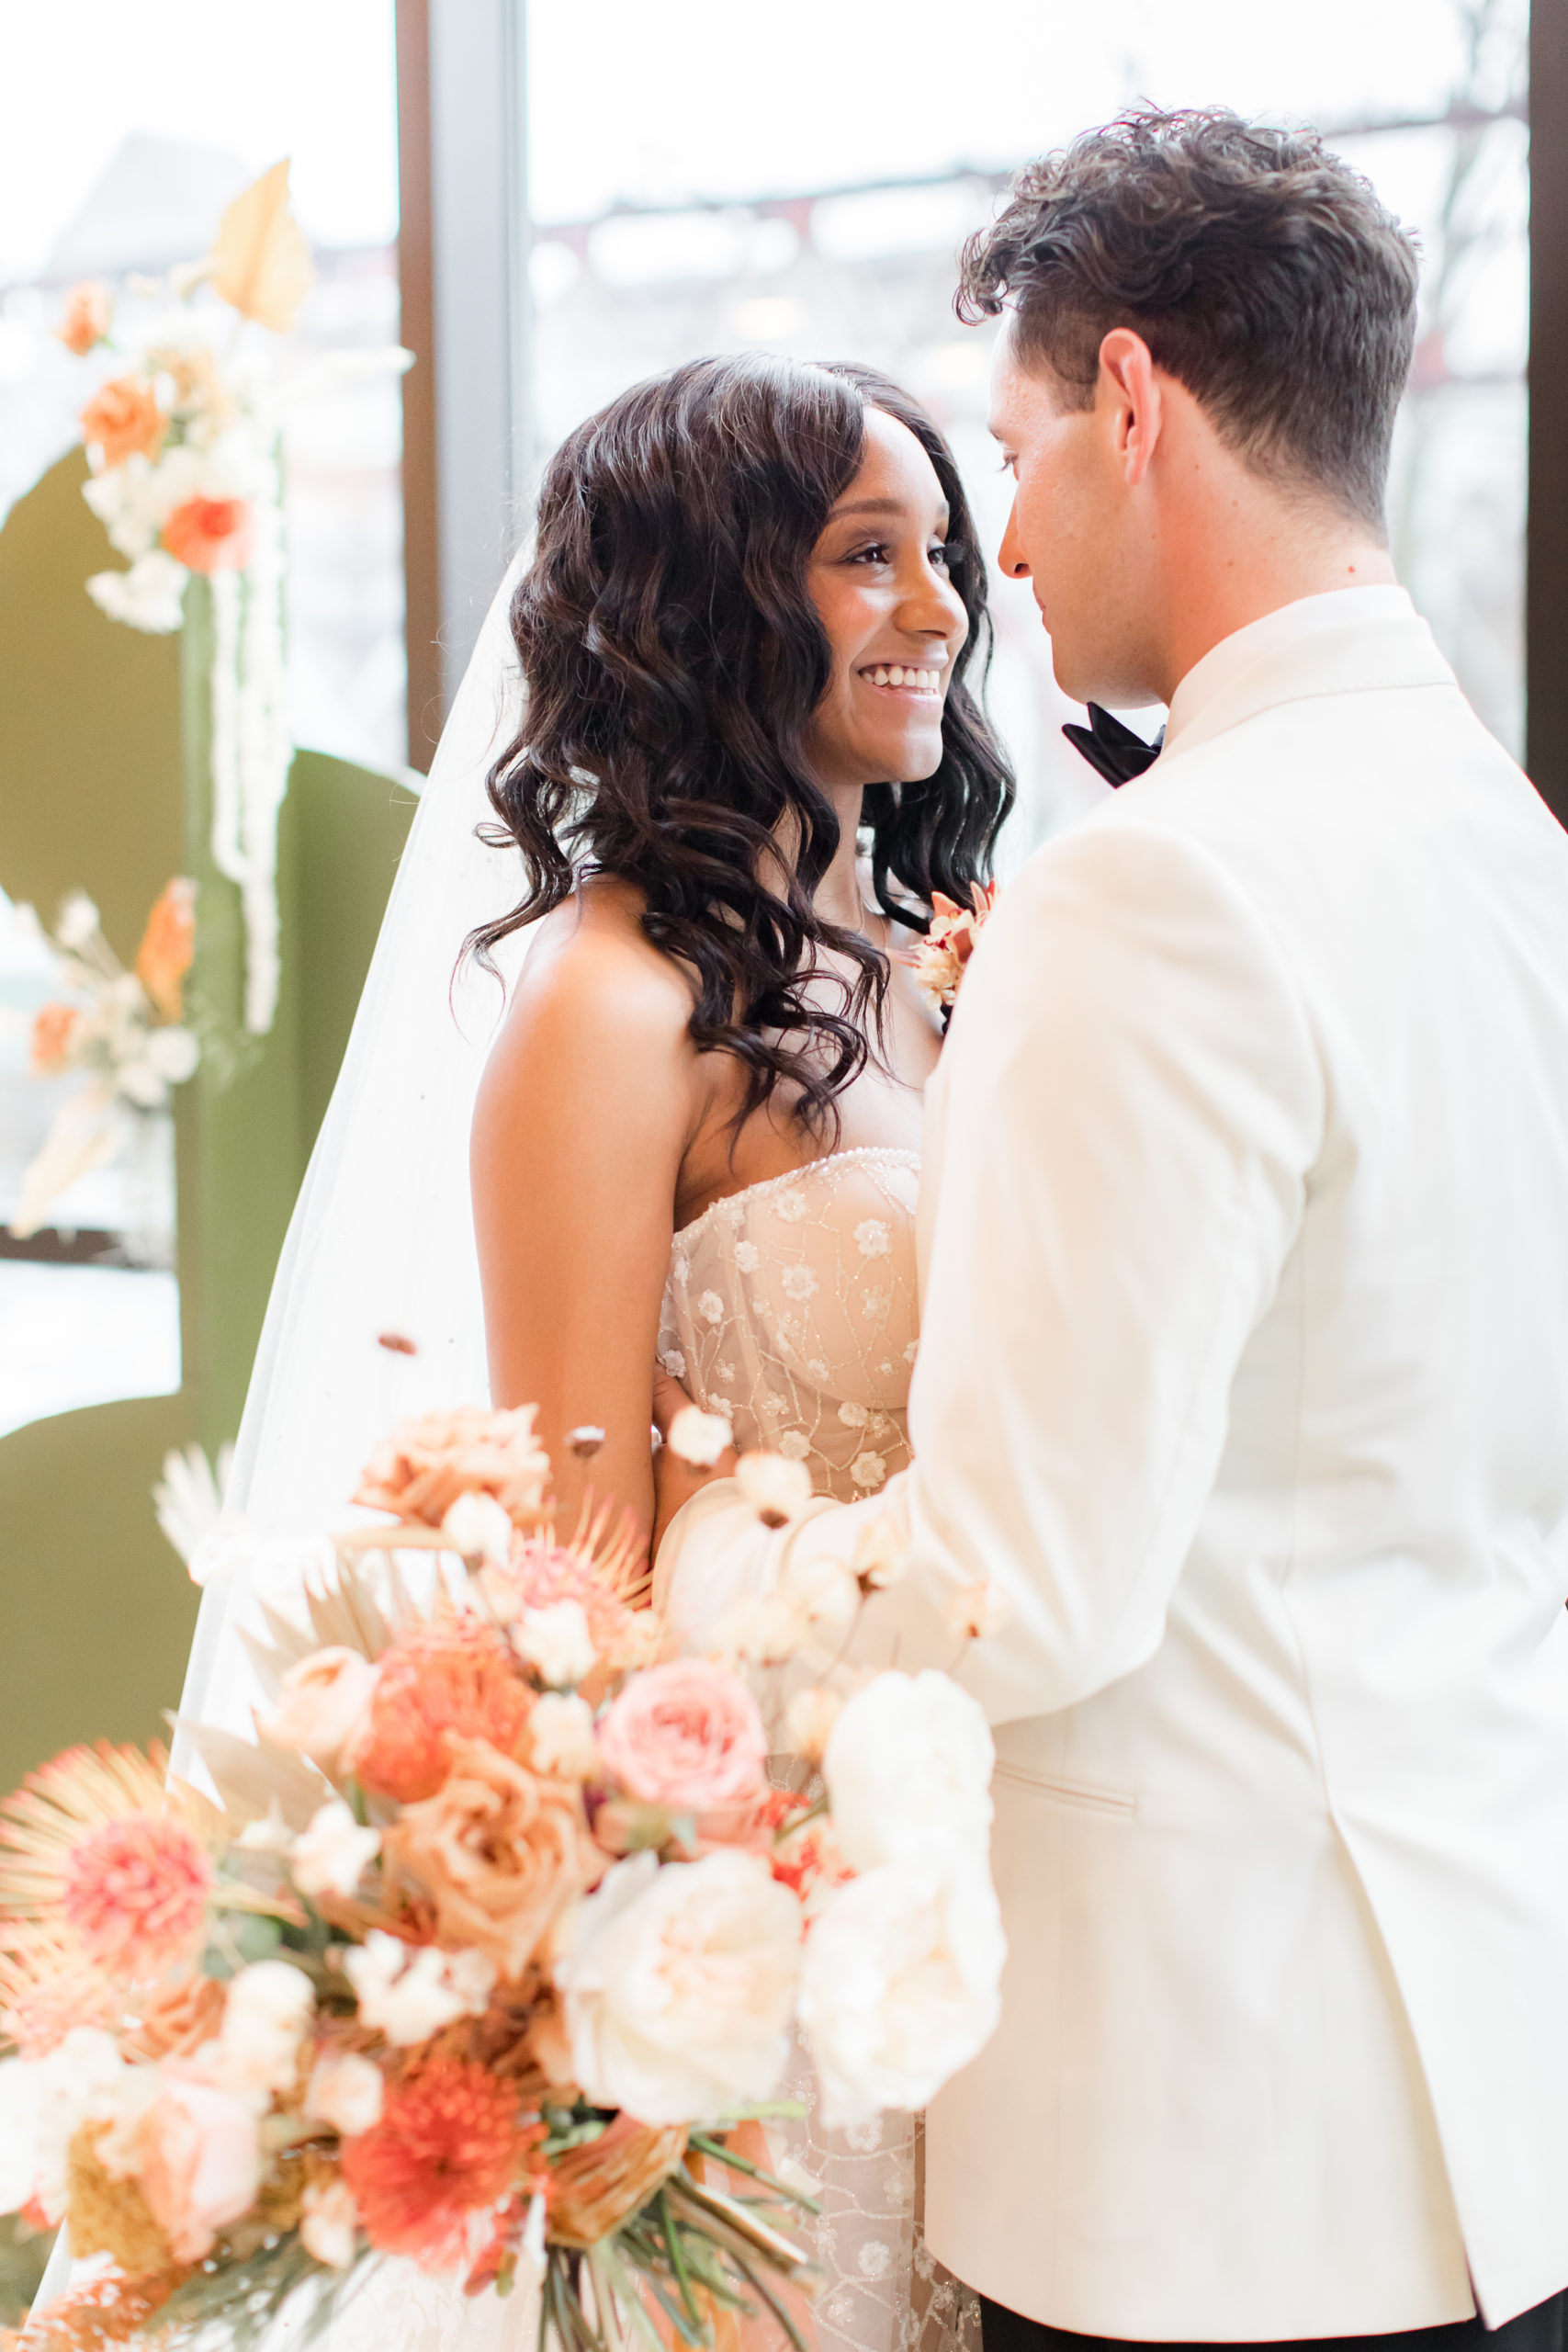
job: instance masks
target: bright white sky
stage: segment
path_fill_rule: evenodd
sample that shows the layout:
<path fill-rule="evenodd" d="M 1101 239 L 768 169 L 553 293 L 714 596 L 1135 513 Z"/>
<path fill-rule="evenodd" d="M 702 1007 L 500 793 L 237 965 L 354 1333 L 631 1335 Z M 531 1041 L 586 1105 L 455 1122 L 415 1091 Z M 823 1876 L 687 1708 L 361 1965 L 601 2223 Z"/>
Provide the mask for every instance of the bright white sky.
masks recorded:
<path fill-rule="evenodd" d="M 1452 0 L 1318 0 L 1305 12 L 1243 0 L 908 0 L 893 15 L 874 0 L 529 0 L 532 159 L 535 212 L 543 220 L 594 214 L 614 199 L 754 193 L 931 171 L 957 162 L 1010 162 L 1107 114 L 1133 94 L 1331 119 L 1441 103 L 1457 61 Z M 230 150 L 256 169 L 291 153 L 297 206 L 311 236 L 329 245 L 382 242 L 396 229 L 396 159 L 391 0 L 0 0 L 0 284 L 33 275 L 125 136 L 138 130 Z"/>

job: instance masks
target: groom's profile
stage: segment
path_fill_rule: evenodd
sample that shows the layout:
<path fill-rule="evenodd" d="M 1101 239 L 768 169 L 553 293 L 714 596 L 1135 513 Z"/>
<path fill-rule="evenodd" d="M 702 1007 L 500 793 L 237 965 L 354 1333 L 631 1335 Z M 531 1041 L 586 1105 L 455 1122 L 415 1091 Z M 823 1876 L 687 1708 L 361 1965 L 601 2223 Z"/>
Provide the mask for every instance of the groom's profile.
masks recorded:
<path fill-rule="evenodd" d="M 955 1583 L 999 1586 L 1011 1611 L 961 1669 L 996 1727 L 995 1869 L 1010 1947 L 999 2030 L 928 2120 L 927 2231 L 932 2252 L 985 2297 L 988 2352 L 1053 2337 L 1226 2344 L 1401 2335 L 1560 2347 L 1568 2231 L 1568 839 L 1471 710 L 1390 565 L 1382 512 L 1391 434 L 1413 346 L 1416 253 L 1371 188 L 1313 138 L 1211 113 L 1139 112 L 1032 166 L 963 263 L 965 315 L 1002 314 L 991 422 L 1017 482 L 1001 563 L 1034 589 L 1066 691 L 1119 709 L 1168 704 L 1164 751 L 1008 885 L 970 965 L 930 1103 L 913 1465 L 896 1484 L 911 1566 L 862 1621 L 867 1658 L 951 1662 L 942 1602 Z M 850 1558 L 872 1504 L 825 1508 L 781 1536 L 759 1534 L 721 1482 L 676 1520 L 660 1565 L 673 1589 L 771 1575 L 801 1547 Z"/>

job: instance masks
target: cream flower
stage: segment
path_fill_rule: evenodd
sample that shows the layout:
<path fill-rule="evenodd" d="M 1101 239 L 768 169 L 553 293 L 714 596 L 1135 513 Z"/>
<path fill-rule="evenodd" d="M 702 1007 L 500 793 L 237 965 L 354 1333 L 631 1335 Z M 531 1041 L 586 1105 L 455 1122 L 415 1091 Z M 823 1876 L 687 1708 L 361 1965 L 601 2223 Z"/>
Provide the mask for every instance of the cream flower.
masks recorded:
<path fill-rule="evenodd" d="M 778 1528 L 799 1516 L 811 1501 L 810 1475 L 802 1464 L 760 1449 L 741 1453 L 735 1474 L 744 1499 L 766 1526 Z"/>
<path fill-rule="evenodd" d="M 724 1302 L 718 1293 L 709 1290 L 702 1293 L 696 1303 L 696 1310 L 699 1316 L 712 1326 L 716 1326 L 722 1321 L 724 1315 Z"/>
<path fill-rule="evenodd" d="M 314 1992 L 310 1979 L 298 1968 L 284 1961 L 266 1960 L 241 1968 L 229 1983 L 218 2043 L 218 2064 L 225 2088 L 257 2098 L 264 2112 L 272 2094 L 292 2090 L 298 2079 L 300 2045 L 314 2010 Z"/>
<path fill-rule="evenodd" d="M 790 1701 L 786 1717 L 788 1732 L 795 1751 L 815 1764 L 820 1761 L 844 1702 L 839 1693 L 826 1688 L 813 1687 L 798 1690 Z"/>
<path fill-rule="evenodd" d="M 355 1992 L 361 2023 L 383 2032 L 393 2044 L 404 2047 L 421 2042 L 465 2015 L 482 2015 L 497 1976 L 494 1964 L 477 1952 L 448 1955 L 434 1947 L 412 1948 L 384 1930 L 371 1929 L 364 1946 L 348 1951 L 343 1968 Z"/>
<path fill-rule="evenodd" d="M 808 1936 L 800 1995 L 800 2021 L 819 2076 L 821 2120 L 833 2129 L 869 2120 L 884 2109 L 917 2109 L 986 2045 L 999 2015 L 999 1982 L 1007 1948 L 988 1872 L 978 1863 L 960 1871 L 898 1865 L 872 1870 L 829 1894 Z"/>
<path fill-rule="evenodd" d="M 305 2112 L 308 2119 L 324 2123 L 344 2136 L 355 2136 L 372 2127 L 380 2118 L 384 2102 L 384 2079 L 380 2070 L 371 2060 L 352 2052 L 333 2052 L 319 2059 L 311 2073 L 306 2092 Z"/>
<path fill-rule="evenodd" d="M 811 1451 L 809 1440 L 803 1431 L 796 1430 L 784 1431 L 778 1441 L 777 1451 L 784 1459 L 792 1462 L 802 1462 L 807 1459 Z"/>
<path fill-rule="evenodd" d="M 540 1608 L 525 1609 L 510 1631 L 513 1649 L 551 1688 L 572 1687 L 581 1682 L 592 1671 L 598 1657 L 581 1603 L 569 1598 Z"/>
<path fill-rule="evenodd" d="M 853 1229 L 853 1237 L 861 1255 L 868 1261 L 888 1255 L 891 1246 L 889 1231 L 886 1224 L 879 1219 L 865 1219 Z"/>
<path fill-rule="evenodd" d="M 595 2103 L 625 2109 L 645 2123 L 677 2123 L 716 2119 L 738 2105 L 768 2098 L 783 2073 L 800 1961 L 800 1906 L 760 1857 L 723 1848 L 694 1863 L 664 1866 L 648 1852 L 616 1865 L 578 1914 L 573 1944 L 557 1969 L 579 2083 Z"/>
<path fill-rule="evenodd" d="M 797 1303 L 803 1303 L 817 1295 L 820 1288 L 820 1280 L 815 1270 L 807 1265 L 798 1264 L 786 1267 L 780 1275 L 781 1284 L 786 1295 Z"/>
<path fill-rule="evenodd" d="M 862 1403 L 852 1400 L 846 1400 L 838 1407 L 838 1419 L 844 1426 L 854 1429 L 863 1429 L 866 1427 L 869 1419 L 868 1408 Z"/>
<path fill-rule="evenodd" d="M 469 1490 L 459 1495 L 442 1517 L 442 1531 L 456 1550 L 467 1559 L 478 1559 L 493 1566 L 504 1566 L 510 1555 L 513 1532 L 513 1522 L 505 1509 L 493 1495 Z"/>
<path fill-rule="evenodd" d="M 888 1510 L 859 1532 L 852 1562 L 854 1574 L 867 1589 L 886 1589 L 898 1582 L 907 1571 L 908 1547 L 900 1525 Z"/>
<path fill-rule="evenodd" d="M 1001 1629 L 1011 1618 L 1013 1608 L 1011 1597 L 1002 1586 L 990 1581 L 980 1581 L 954 1589 L 942 1604 L 943 1623 L 958 1640 L 987 1638 Z"/>
<path fill-rule="evenodd" d="M 984 1860 L 992 1815 L 989 1785 L 995 1752 L 982 1708 L 944 1674 L 929 1668 L 912 1676 L 892 1671 L 878 1675 L 848 1701 L 829 1739 L 823 1763 L 835 1829 L 851 1867 L 863 1871 L 891 1862 L 928 1863 L 941 1860 Z"/>
<path fill-rule="evenodd" d="M 378 1683 L 377 1668 L 359 1652 L 346 1646 L 330 1646 L 315 1652 L 291 1666 L 282 1678 L 276 1709 L 257 1717 L 258 1729 L 268 1745 L 302 1753 L 330 1770 L 349 1743 L 367 1713 Z"/>
<path fill-rule="evenodd" d="M 882 1454 L 869 1449 L 857 1454 L 851 1465 L 851 1476 L 853 1483 L 866 1492 L 876 1492 L 886 1482 L 887 1473 L 886 1460 Z"/>
<path fill-rule="evenodd" d="M 529 1719 L 529 1761 L 536 1771 L 559 1780 L 579 1781 L 593 1778 L 601 1760 L 594 1735 L 592 1709 L 577 1693 L 543 1692 Z"/>
<path fill-rule="evenodd" d="M 862 1599 L 858 1582 L 850 1570 L 831 1555 L 820 1555 L 791 1561 L 782 1579 L 780 1590 L 797 1608 L 809 1628 L 832 1648 L 840 1644 L 858 1612 Z"/>
<path fill-rule="evenodd" d="M 300 2239 L 307 2252 L 330 2267 L 344 2270 L 355 2261 L 358 2216 L 352 2192 L 344 2181 L 338 2179 L 326 2183 L 312 2183 L 305 2188 L 299 2229 Z"/>
<path fill-rule="evenodd" d="M 711 1469 L 732 1442 L 733 1433 L 728 1420 L 719 1415 L 705 1412 L 694 1405 L 687 1405 L 678 1411 L 671 1421 L 667 1441 L 673 1453 L 694 1467 Z"/>
<path fill-rule="evenodd" d="M 163 550 L 154 548 L 139 556 L 127 571 L 106 571 L 87 577 L 86 592 L 108 618 L 150 634 L 172 634 L 184 625 L 183 593 L 190 575 L 186 568 Z"/>
<path fill-rule="evenodd" d="M 334 1798 L 321 1807 L 295 1842 L 289 1866 L 296 1885 L 309 1896 L 330 1893 L 346 1898 L 354 1894 L 365 1870 L 379 1849 L 380 1837 L 376 1829 L 360 1826 L 346 1802 Z"/>

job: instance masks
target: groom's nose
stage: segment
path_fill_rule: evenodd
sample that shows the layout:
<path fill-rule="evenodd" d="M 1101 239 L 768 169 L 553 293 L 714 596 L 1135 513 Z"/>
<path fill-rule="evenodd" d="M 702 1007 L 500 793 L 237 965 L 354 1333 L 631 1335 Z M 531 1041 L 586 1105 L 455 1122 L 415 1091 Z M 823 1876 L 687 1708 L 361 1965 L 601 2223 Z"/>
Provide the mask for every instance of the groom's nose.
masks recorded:
<path fill-rule="evenodd" d="M 1025 579 L 1031 576 L 1031 567 L 1024 554 L 1017 526 L 1017 502 L 1015 497 L 998 554 L 998 564 L 1004 575 L 1013 579 Z"/>

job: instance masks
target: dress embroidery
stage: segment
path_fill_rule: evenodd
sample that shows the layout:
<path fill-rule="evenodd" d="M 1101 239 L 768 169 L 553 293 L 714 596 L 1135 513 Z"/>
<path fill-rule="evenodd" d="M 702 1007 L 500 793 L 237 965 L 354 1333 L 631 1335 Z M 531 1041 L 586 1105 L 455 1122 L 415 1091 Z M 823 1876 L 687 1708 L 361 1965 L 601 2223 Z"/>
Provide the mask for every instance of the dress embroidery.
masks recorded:
<path fill-rule="evenodd" d="M 683 1380 L 697 1405 L 729 1417 L 739 1447 L 767 1446 L 808 1466 L 815 1489 L 849 1502 L 877 1492 L 909 1460 L 906 1404 L 918 1333 L 914 1219 L 919 1155 L 887 1148 L 840 1152 L 718 1202 L 676 1237 L 660 1325 L 660 1360 Z M 978 2300 L 931 2259 L 918 2225 L 921 2139 L 915 2119 L 892 2113 L 851 2130 L 829 2131 L 817 2120 L 813 2070 L 797 2041 L 780 2096 L 806 2106 L 805 2120 L 768 2126 L 777 2157 L 818 2186 L 822 2219 L 807 2230 L 823 2278 L 814 2314 L 820 2352 L 981 2352 Z"/>

